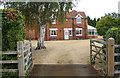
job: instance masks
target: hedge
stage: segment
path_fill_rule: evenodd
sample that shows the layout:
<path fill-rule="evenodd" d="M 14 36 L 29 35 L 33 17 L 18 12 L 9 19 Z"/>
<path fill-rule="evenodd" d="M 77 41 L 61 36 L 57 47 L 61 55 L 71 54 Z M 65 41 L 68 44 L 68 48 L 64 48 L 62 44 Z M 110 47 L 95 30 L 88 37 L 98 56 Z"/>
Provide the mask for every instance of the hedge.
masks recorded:
<path fill-rule="evenodd" d="M 25 18 L 22 14 L 22 13 L 17 10 L 11 9 L 5 9 L 1 10 L 2 12 L 2 50 L 5 51 L 9 51 L 10 50 L 15 51 L 17 47 L 17 41 L 23 41 L 25 38 Z"/>

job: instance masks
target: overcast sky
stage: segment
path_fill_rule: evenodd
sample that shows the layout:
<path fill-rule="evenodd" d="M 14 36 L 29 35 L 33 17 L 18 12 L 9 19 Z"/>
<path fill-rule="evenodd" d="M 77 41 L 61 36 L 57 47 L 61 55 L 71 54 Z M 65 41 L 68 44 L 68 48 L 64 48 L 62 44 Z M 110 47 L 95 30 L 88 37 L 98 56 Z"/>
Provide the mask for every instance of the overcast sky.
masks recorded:
<path fill-rule="evenodd" d="M 89 15 L 93 20 L 94 17 L 98 18 L 102 16 L 104 16 L 105 13 L 117 12 L 118 14 L 118 3 L 120 0 L 80 0 L 80 1 L 76 8 L 72 8 L 78 11 L 83 11 L 87 14 L 85 15 Z"/>
<path fill-rule="evenodd" d="M 87 14 L 86 15 L 91 17 L 92 19 L 96 17 L 96 18 L 100 18 L 100 17 L 105 15 L 105 13 L 117 12 L 118 14 L 118 3 L 120 0 L 80 0 L 79 4 L 74 8 L 72 9 L 79 11 L 83 11 Z M 1 5 L 0 8 L 2 8 Z"/>

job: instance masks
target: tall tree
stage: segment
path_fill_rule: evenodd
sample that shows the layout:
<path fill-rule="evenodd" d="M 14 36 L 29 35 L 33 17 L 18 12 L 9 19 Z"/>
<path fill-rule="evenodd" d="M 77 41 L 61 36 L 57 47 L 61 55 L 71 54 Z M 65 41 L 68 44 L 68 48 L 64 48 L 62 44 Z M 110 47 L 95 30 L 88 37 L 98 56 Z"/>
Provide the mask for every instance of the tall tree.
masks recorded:
<path fill-rule="evenodd" d="M 120 17 L 120 14 L 113 12 L 111 13 L 105 13 L 105 16 L 109 16 L 116 17 L 116 18 Z"/>
<path fill-rule="evenodd" d="M 107 31 L 111 28 L 113 27 L 117 27 L 120 28 L 120 21 L 119 23 L 120 19 L 118 18 L 117 18 L 110 16 L 106 16 L 103 18 L 98 22 L 97 23 L 96 27 L 99 35 L 100 35 L 104 36 L 106 32 Z"/>
<path fill-rule="evenodd" d="M 38 45 L 36 49 L 38 49 L 45 48 L 44 44 L 44 40 L 45 28 L 46 23 L 48 23 L 52 24 L 53 20 L 56 19 L 61 22 L 63 23 L 65 19 L 65 9 L 72 9 L 73 4 L 72 2 L 68 2 L 68 0 L 65 1 L 67 2 L 26 2 L 28 1 L 24 2 L 6 2 L 5 4 L 5 8 L 13 8 L 19 10 L 25 15 L 26 19 L 26 24 L 30 24 L 33 18 L 34 19 L 38 21 L 38 25 L 40 28 L 40 38 L 38 40 Z"/>
<path fill-rule="evenodd" d="M 96 27 L 96 23 L 100 20 L 100 18 L 96 19 L 97 18 L 91 19 L 88 15 L 87 17 L 88 21 L 88 25 L 90 25 L 94 27 Z"/>

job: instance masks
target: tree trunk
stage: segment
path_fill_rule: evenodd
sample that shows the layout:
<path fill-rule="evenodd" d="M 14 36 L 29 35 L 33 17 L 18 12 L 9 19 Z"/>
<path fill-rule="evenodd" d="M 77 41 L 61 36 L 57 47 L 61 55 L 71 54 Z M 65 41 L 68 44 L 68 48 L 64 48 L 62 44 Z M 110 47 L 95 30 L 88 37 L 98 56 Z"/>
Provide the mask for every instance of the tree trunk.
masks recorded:
<path fill-rule="evenodd" d="M 44 43 L 45 31 L 45 25 L 41 26 L 40 27 L 40 36 L 38 40 L 37 47 L 36 49 L 46 49 L 45 45 L 44 47 Z"/>

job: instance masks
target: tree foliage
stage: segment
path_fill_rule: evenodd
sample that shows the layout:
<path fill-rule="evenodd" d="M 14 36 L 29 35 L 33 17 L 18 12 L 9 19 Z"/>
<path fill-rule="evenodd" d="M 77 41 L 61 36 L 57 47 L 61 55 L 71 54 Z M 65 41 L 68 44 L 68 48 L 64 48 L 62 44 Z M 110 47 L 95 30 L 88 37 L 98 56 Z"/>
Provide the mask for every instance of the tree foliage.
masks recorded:
<path fill-rule="evenodd" d="M 88 15 L 87 17 L 88 21 L 88 25 L 90 25 L 94 27 L 96 27 L 96 23 L 100 20 L 100 18 L 96 19 L 97 18 L 91 19 Z"/>
<path fill-rule="evenodd" d="M 114 38 L 115 42 L 115 44 L 120 45 L 120 28 L 114 27 L 112 28 L 110 28 L 106 33 L 105 37 L 106 39 L 113 38 Z M 120 50 L 120 48 L 115 48 L 115 53 L 118 53 Z M 120 62 L 120 59 L 119 61 L 120 57 L 115 57 L 115 61 Z M 115 69 L 120 69 L 120 66 L 116 65 L 118 66 L 115 66 Z"/>
<path fill-rule="evenodd" d="M 0 11 L 2 11 L 2 50 L 6 50 L 4 51 L 10 50 L 14 50 L 15 52 L 16 48 L 17 44 L 16 46 L 17 42 L 18 41 L 23 41 L 25 37 L 25 21 L 24 23 L 25 17 L 21 14 L 22 13 L 17 10 L 11 9 L 4 9 Z"/>
<path fill-rule="evenodd" d="M 33 25 L 29 23 L 32 23 L 34 19 L 35 21 L 36 19 L 36 21 L 38 25 L 36 26 L 40 27 L 40 31 L 41 31 L 40 33 L 41 37 L 44 37 L 44 33 L 43 35 L 41 28 L 43 25 L 44 27 L 43 30 L 44 28 L 45 28 L 45 24 L 48 23 L 51 25 L 54 20 L 56 19 L 63 24 L 65 20 L 66 15 L 65 17 L 66 9 L 70 10 L 68 9 L 72 9 L 72 2 L 69 2 L 66 0 L 66 2 L 26 2 L 28 1 L 24 2 L 20 3 L 22 2 L 6 2 L 5 5 L 6 8 L 14 8 L 19 10 L 24 14 L 26 18 L 26 22 L 27 26 L 29 25 Z M 43 38 L 39 38 L 38 40 L 38 44 L 37 48 L 40 49 L 40 46 L 41 48 L 43 44 L 44 46 L 44 41 L 43 41 L 44 39 Z"/>
<path fill-rule="evenodd" d="M 100 35 L 104 36 L 106 32 L 107 31 L 111 28 L 114 27 L 118 27 L 119 29 L 120 25 L 120 19 L 118 18 L 117 18 L 110 16 L 105 16 L 105 17 L 101 19 L 101 20 L 97 22 L 96 27 L 99 35 Z"/>
<path fill-rule="evenodd" d="M 114 28 L 110 28 L 106 33 L 105 38 L 108 38 L 106 39 L 110 38 L 114 38 L 115 39 L 115 43 L 118 44 L 120 44 L 120 28 L 112 27 Z"/>
<path fill-rule="evenodd" d="M 59 21 L 63 23 L 65 18 L 65 9 L 72 9 L 72 2 L 6 2 L 5 5 L 6 8 L 13 8 L 21 11 L 26 18 L 26 24 L 31 24 L 31 23 L 33 20 L 34 19 L 38 21 L 38 19 L 40 19 L 39 23 L 41 24 L 39 25 L 45 25 L 43 24 L 50 23 L 50 25 L 53 21 L 53 20 L 57 18 Z M 39 9 L 39 13 L 38 11 Z"/>
<path fill-rule="evenodd" d="M 117 17 L 115 18 L 120 17 L 120 14 L 113 12 L 111 13 L 105 13 L 105 16 L 108 16 Z"/>

